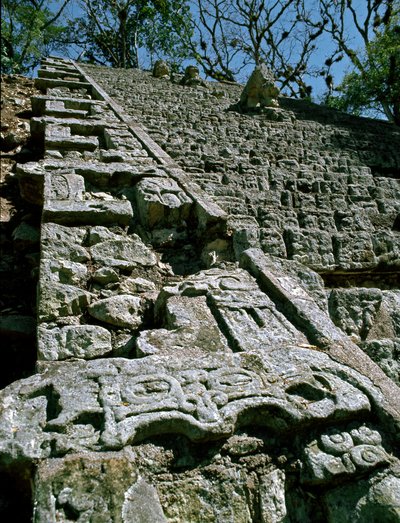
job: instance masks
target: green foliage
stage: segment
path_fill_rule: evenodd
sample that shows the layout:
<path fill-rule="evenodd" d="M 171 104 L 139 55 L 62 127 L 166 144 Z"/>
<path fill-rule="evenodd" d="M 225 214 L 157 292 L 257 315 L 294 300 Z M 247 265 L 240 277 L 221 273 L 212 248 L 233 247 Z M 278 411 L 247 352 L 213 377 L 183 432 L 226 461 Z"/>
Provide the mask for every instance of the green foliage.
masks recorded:
<path fill-rule="evenodd" d="M 72 21 L 70 28 L 70 41 L 83 49 L 85 58 L 92 62 L 124 68 L 137 67 L 143 63 L 150 65 L 158 58 L 164 58 L 175 64 L 180 62 L 186 57 L 187 53 L 183 44 L 182 34 L 187 31 L 188 24 L 189 10 L 185 2 L 174 0 L 82 0 L 81 4 L 84 15 L 77 20 Z"/>
<path fill-rule="evenodd" d="M 152 13 L 152 17 L 148 19 L 142 28 L 140 42 L 147 51 L 148 57 L 151 64 L 156 60 L 160 58 L 166 59 L 171 64 L 173 68 L 178 69 L 183 60 L 188 57 L 189 52 L 184 43 L 185 38 L 190 37 L 189 21 L 190 17 L 190 11 L 188 6 L 182 1 L 171 0 L 168 2 L 164 2 L 163 10 L 156 10 Z"/>
<path fill-rule="evenodd" d="M 1 56 L 2 72 L 11 74 L 16 73 L 22 74 L 27 73 L 37 66 L 42 56 L 62 48 L 61 36 L 65 28 L 57 22 L 67 1 L 56 12 L 48 8 L 52 1 L 9 0 L 2 0 L 1 39 Z"/>
<path fill-rule="evenodd" d="M 400 26 L 398 25 L 399 17 L 392 18 L 391 23 L 384 27 L 383 32 L 376 31 L 375 36 L 366 46 L 365 52 L 358 56 L 360 66 L 344 76 L 342 83 L 334 90 L 339 94 L 335 96 L 328 96 L 327 101 L 328 105 L 343 111 L 358 115 L 380 116 L 384 115 L 388 120 L 400 125 Z"/>

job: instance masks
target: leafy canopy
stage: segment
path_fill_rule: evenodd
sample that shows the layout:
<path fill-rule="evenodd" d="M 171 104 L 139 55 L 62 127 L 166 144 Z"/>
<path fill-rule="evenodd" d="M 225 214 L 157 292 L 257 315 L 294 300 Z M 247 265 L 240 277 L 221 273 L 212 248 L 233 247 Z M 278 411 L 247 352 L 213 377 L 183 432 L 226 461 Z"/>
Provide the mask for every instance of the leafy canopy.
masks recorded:
<path fill-rule="evenodd" d="M 173 61 L 180 61 L 188 54 L 182 42 L 182 33 L 187 30 L 189 11 L 185 1 L 166 0 L 81 0 L 81 4 L 83 15 L 70 24 L 70 41 L 82 49 L 85 58 L 96 63 L 125 68 L 130 67 L 139 67 L 140 63 L 140 51 L 143 56 L 143 60 L 152 63 L 156 58 L 167 57 Z"/>
<path fill-rule="evenodd" d="M 361 70 L 354 70 L 346 75 L 337 89 L 340 95 L 329 98 L 329 105 L 341 110 L 355 114 L 385 115 L 391 121 L 400 126 L 400 26 L 395 22 L 383 32 L 379 34 L 366 46 L 366 50 L 360 59 L 361 65 Z"/>
<path fill-rule="evenodd" d="M 56 50 L 62 49 L 61 37 L 66 28 L 60 24 L 60 18 L 69 0 L 65 1 L 55 9 L 51 8 L 52 4 L 51 0 L 2 0 L 1 11 L 1 51 L 2 73 L 11 73 L 26 74 L 37 66 L 42 56 L 50 54 Z"/>

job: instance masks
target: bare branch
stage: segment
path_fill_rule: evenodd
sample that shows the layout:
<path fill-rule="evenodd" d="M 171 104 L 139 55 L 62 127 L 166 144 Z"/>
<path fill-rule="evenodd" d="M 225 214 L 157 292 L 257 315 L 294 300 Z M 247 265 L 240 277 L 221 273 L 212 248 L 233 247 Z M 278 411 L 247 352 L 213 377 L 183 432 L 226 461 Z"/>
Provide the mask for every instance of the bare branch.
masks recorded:
<path fill-rule="evenodd" d="M 54 24 L 59 18 L 70 1 L 71 0 L 64 0 L 64 2 L 62 5 L 53 17 L 44 24 L 43 29 L 45 29 L 50 26 Z"/>

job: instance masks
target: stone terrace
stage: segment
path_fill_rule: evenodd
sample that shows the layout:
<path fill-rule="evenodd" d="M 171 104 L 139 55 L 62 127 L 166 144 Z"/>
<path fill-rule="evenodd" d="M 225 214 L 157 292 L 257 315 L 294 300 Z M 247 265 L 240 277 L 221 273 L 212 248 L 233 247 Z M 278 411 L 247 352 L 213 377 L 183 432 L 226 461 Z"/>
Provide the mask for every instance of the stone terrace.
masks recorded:
<path fill-rule="evenodd" d="M 281 111 L 264 114 L 239 114 L 229 109 L 240 97 L 242 86 L 216 83 L 195 87 L 180 86 L 178 77 L 175 81 L 153 78 L 150 73 L 136 70 L 117 70 L 85 65 L 85 71 L 101 84 L 171 157 L 228 213 L 236 256 L 246 247 L 261 247 L 265 253 L 299 262 L 318 272 L 325 281 L 329 312 L 335 323 L 358 343 L 399 384 L 400 334 L 400 298 L 399 285 L 400 249 L 400 130 L 385 122 L 354 117 L 307 102 L 280 97 Z"/>
<path fill-rule="evenodd" d="M 397 243 L 399 235 L 395 201 L 398 133 L 387 125 L 359 120 L 282 99 L 282 109 L 247 116 L 226 110 L 239 96 L 239 86 L 181 87 L 137 71 L 121 72 L 85 67 L 104 86 L 104 90 L 77 64 L 57 58 L 44 59 L 36 84 L 43 94 L 32 99 L 31 139 L 42 145 L 43 158 L 16 166 L 21 196 L 42 208 L 37 313 L 37 374 L 11 383 L 0 392 L 0 511 L 5 507 L 2 521 L 29 521 L 39 523 L 85 521 L 132 523 L 301 522 L 398 521 L 400 397 L 397 385 L 400 332 Z"/>
<path fill-rule="evenodd" d="M 352 117 L 308 103 L 286 98 L 279 99 L 283 110 L 274 122 L 265 114 L 239 114 L 227 109 L 240 98 L 241 86 L 209 83 L 208 87 L 185 87 L 170 81 L 153 78 L 150 73 L 134 70 L 112 71 L 106 68 L 85 66 L 85 70 L 144 127 L 153 139 L 171 156 L 234 218 L 235 228 L 241 223 L 243 228 L 248 230 L 248 243 L 260 243 L 264 252 L 298 261 L 320 272 L 398 271 L 400 246 L 398 214 L 400 207 L 400 132 L 387 123 Z M 387 273 L 380 285 L 396 277 Z"/>

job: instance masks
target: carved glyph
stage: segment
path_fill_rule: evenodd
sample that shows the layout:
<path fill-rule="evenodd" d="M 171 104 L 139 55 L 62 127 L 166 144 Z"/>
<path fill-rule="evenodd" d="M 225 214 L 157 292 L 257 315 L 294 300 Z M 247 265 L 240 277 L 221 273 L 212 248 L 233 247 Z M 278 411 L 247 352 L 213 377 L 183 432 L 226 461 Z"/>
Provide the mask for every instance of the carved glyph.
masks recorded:
<path fill-rule="evenodd" d="M 321 354 L 311 362 L 304 349 L 287 350 L 284 362 L 274 363 L 258 353 L 197 360 L 167 363 L 164 359 L 152 356 L 134 361 L 118 359 L 58 364 L 52 364 L 45 373 L 15 383 L 2 391 L 1 442 L 1 456 L 49 457 L 55 449 L 58 454 L 85 449 L 118 449 L 129 443 L 160 433 L 171 432 L 183 433 L 193 440 L 204 439 L 232 433 L 238 421 L 256 423 L 278 432 L 292 430 L 293 426 L 313 421 L 345 418 L 354 413 L 369 412 L 371 405 L 365 394 L 339 376 L 347 371 L 339 365 L 329 362 L 329 358 Z"/>

